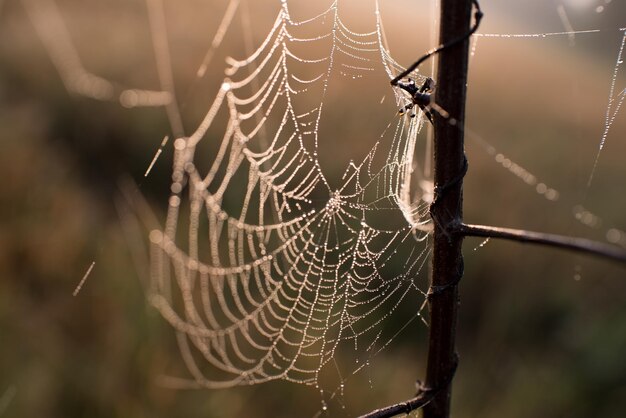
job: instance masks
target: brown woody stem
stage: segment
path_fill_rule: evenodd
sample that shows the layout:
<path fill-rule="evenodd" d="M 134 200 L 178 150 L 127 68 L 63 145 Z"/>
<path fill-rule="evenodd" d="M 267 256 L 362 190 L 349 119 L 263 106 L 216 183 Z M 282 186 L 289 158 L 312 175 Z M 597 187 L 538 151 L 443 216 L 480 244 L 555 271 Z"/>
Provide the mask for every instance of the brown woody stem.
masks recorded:
<path fill-rule="evenodd" d="M 597 256 L 624 263 L 626 263 L 626 250 L 616 246 L 587 239 L 523 230 L 480 225 L 461 224 L 457 229 L 458 233 L 464 236 L 470 236 L 512 240 L 525 243 L 530 243 L 565 249 Z"/>

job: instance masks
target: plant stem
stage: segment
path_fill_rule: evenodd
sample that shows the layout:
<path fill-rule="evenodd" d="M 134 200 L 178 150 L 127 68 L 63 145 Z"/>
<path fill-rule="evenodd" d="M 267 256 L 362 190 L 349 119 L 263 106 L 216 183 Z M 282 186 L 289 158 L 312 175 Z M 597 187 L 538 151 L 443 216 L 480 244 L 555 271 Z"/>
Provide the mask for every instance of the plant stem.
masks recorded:
<path fill-rule="evenodd" d="M 361 416 L 358 418 L 387 418 L 395 416 L 401 414 L 408 414 L 412 411 L 421 408 L 431 399 L 423 396 L 418 396 L 414 398 L 403 402 L 402 402 L 382 408 L 376 410 Z"/>
<path fill-rule="evenodd" d="M 468 63 L 468 41 L 466 40 L 451 48 L 445 49 L 439 54 L 435 103 L 448 113 L 450 117 L 444 117 L 435 111 L 434 175 L 436 195 L 431 208 L 431 215 L 435 224 L 434 232 L 431 287 L 429 294 L 429 307 L 430 319 L 426 387 L 436 392 L 432 400 L 423 407 L 424 418 L 448 418 L 450 414 L 451 382 L 457 363 L 455 344 L 458 305 L 459 301 L 457 284 L 463 273 L 462 243 L 463 235 L 452 233 L 453 226 L 462 224 L 462 181 L 466 163 L 464 151 L 464 136 L 463 131 Z M 445 44 L 469 32 L 472 7 L 472 0 L 441 0 L 440 11 L 440 44 Z"/>
<path fill-rule="evenodd" d="M 457 232 L 464 236 L 469 236 L 484 237 L 506 239 L 520 242 L 536 244 L 565 249 L 594 255 L 620 262 L 626 263 L 626 251 L 616 246 L 586 239 L 531 231 L 480 225 L 474 225 L 462 224 L 457 228 Z"/>

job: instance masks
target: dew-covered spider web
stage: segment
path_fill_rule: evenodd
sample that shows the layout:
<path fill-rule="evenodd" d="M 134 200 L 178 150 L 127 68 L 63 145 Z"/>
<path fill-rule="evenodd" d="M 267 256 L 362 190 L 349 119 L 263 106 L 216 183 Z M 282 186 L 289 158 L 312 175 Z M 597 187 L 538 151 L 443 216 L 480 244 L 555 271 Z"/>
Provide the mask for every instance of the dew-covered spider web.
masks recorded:
<path fill-rule="evenodd" d="M 208 387 L 226 387 L 280 379 L 318 386 L 329 374 L 341 383 L 355 369 L 337 364 L 337 352 L 351 349 L 357 359 L 365 359 L 388 342 L 381 338 L 384 321 L 409 297 L 419 316 L 425 305 L 425 280 L 418 274 L 427 260 L 430 223 L 427 213 L 432 197 L 432 182 L 411 175 L 416 168 L 416 147 L 424 119 L 421 113 L 414 118 L 395 118 L 386 126 L 372 128 L 373 138 L 351 138 L 350 132 L 333 129 L 356 108 L 347 105 L 343 114 L 328 114 L 324 105 L 342 93 L 359 102 L 357 111 L 374 108 L 386 94 L 394 96 L 396 106 L 405 104 L 401 92 L 393 92 L 386 83 L 403 69 L 392 57 L 386 43 L 381 14 L 377 6 L 368 29 L 352 30 L 338 0 L 313 17 L 295 18 L 284 0 L 272 28 L 256 50 L 244 59 L 229 58 L 221 87 L 198 129 L 189 136 L 177 139 L 168 214 L 164 230 L 151 233 L 154 259 L 151 301 L 178 332 L 180 348 L 195 383 Z M 494 160 L 550 201 L 557 201 L 561 193 L 489 145 L 482 144 Z M 530 34 L 480 35 L 484 37 L 541 38 L 596 32 L 592 30 Z M 612 86 L 603 142 L 619 110 L 621 99 Z M 367 144 L 361 157 L 355 153 L 342 165 L 340 144 L 353 141 Z M 590 227 L 598 218 L 580 204 L 572 207 L 576 219 Z M 468 128 L 468 137 L 481 143 L 482 139 Z M 419 84 L 425 77 L 413 74 Z"/>
<path fill-rule="evenodd" d="M 317 386 L 325 373 L 341 381 L 346 371 L 335 361 L 338 350 L 352 350 L 363 359 L 385 344 L 381 325 L 409 295 L 419 315 L 425 300 L 420 272 L 428 258 L 429 206 L 432 193 L 426 178 L 422 182 L 424 189 L 410 190 L 417 136 L 424 122 L 423 116 L 400 118 L 389 112 L 391 122 L 377 131 L 374 139 L 350 137 L 350 131 L 332 134 L 324 107 L 332 88 L 339 83 L 363 110 L 380 103 L 383 94 L 394 95 L 388 82 L 400 67 L 387 51 L 379 12 L 367 32 L 352 30 L 341 14 L 341 2 L 337 1 L 315 16 L 302 20 L 293 17 L 285 0 L 268 35 L 247 59 L 227 59 L 226 78 L 199 128 L 189 136 L 177 139 L 167 220 L 163 231 L 152 231 L 153 279 L 149 298 L 178 333 L 183 358 L 196 383 L 213 389 L 280 379 Z M 339 158 L 321 152 L 347 140 L 369 142 L 370 150 L 348 162 L 341 172 L 326 171 L 323 162 Z M 212 159 L 204 150 L 219 143 Z M 374 87 L 382 95 L 360 94 Z M 396 91 L 398 103 L 404 104 L 401 94 Z"/>

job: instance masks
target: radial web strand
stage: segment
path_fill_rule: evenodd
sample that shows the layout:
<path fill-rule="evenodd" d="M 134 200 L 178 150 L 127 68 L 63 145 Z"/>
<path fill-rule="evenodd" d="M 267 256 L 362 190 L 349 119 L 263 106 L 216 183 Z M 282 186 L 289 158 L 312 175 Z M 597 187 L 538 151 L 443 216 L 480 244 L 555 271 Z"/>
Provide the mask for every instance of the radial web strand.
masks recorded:
<path fill-rule="evenodd" d="M 622 37 L 610 85 L 608 101 L 603 131 L 598 150 L 590 176 L 587 185 L 590 188 L 596 170 L 601 153 L 603 149 L 610 130 L 622 106 L 626 92 L 626 87 L 619 89 L 617 86 L 618 79 L 623 61 L 624 48 L 626 45 L 626 29 L 621 29 L 622 33 Z"/>

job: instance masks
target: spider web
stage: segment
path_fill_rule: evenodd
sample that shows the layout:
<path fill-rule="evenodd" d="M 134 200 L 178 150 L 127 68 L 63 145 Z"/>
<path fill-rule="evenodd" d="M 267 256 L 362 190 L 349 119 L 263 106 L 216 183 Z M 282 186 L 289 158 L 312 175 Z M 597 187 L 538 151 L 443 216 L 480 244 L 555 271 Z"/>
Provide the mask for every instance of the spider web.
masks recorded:
<path fill-rule="evenodd" d="M 385 46 L 379 10 L 371 31 L 353 32 L 341 17 L 339 0 L 312 18 L 296 21 L 284 0 L 268 35 L 247 59 L 227 59 L 226 78 L 199 127 L 189 137 L 177 138 L 167 219 L 164 231 L 152 231 L 152 281 L 149 299 L 176 330 L 182 355 L 195 383 L 210 388 L 255 384 L 278 379 L 318 386 L 325 375 L 342 382 L 344 371 L 336 361 L 338 350 L 354 350 L 358 358 L 371 357 L 382 334 L 382 324 L 410 294 L 417 294 L 423 310 L 425 295 L 416 281 L 429 253 L 427 244 L 430 221 L 427 215 L 433 184 L 423 180 L 424 189 L 412 196 L 410 186 L 417 136 L 423 124 L 423 115 L 412 119 L 394 118 L 360 162 L 349 162 L 339 177 L 326 174 L 319 150 L 343 139 L 324 134 L 324 107 L 330 85 L 340 80 L 358 91 L 384 73 L 390 80 L 399 67 Z M 210 142 L 220 143 L 214 157 L 206 164 Z"/>

